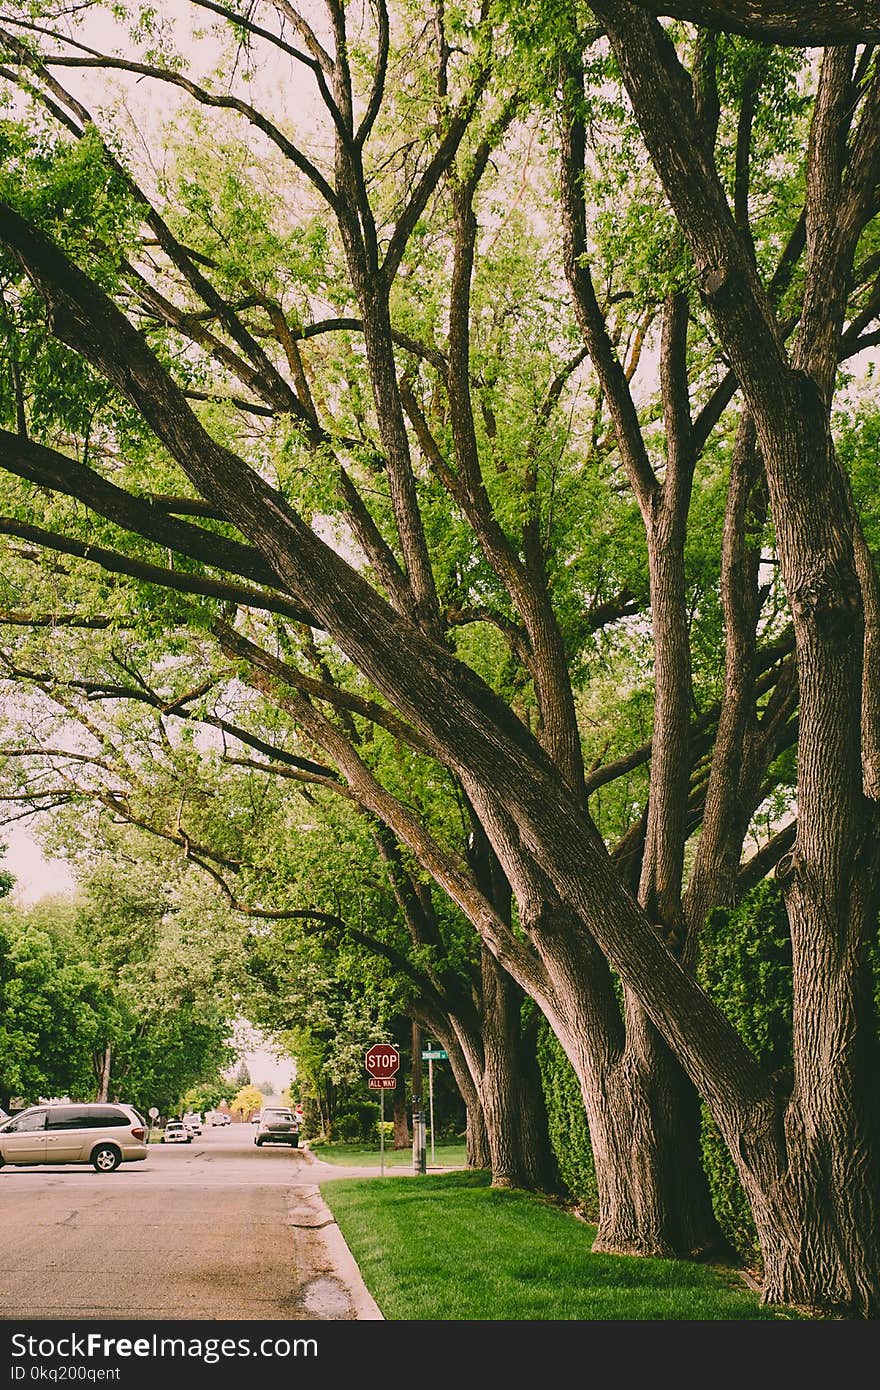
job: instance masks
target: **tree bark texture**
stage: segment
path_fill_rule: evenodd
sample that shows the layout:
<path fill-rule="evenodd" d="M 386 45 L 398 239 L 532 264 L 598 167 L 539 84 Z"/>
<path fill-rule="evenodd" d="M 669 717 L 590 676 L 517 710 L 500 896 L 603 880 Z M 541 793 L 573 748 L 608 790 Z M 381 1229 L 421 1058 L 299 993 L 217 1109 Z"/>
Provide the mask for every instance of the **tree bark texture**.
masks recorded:
<path fill-rule="evenodd" d="M 393 1100 L 393 1149 L 398 1150 L 403 1150 L 410 1147 L 412 1140 L 409 1126 L 405 1092 L 403 1087 L 399 1086 L 394 1089 Z"/>
<path fill-rule="evenodd" d="M 652 157 L 695 257 L 703 291 L 753 416 L 766 469 L 782 576 L 794 620 L 799 684 L 798 830 L 796 844 L 783 873 L 792 943 L 794 1080 L 790 1100 L 767 1098 L 749 1125 L 741 1107 L 718 1097 L 713 1109 L 750 1195 L 768 1272 L 765 1297 L 790 1299 L 856 1316 L 874 1316 L 880 1306 L 880 1168 L 876 1088 L 868 1079 L 877 1033 L 865 1001 L 865 951 L 876 922 L 877 846 L 875 812 L 862 794 L 861 715 L 864 625 L 847 483 L 835 461 L 829 421 L 830 383 L 842 314 L 841 277 L 846 277 L 867 200 L 864 188 L 876 186 L 877 88 L 868 93 L 861 130 L 864 144 L 842 179 L 841 124 L 847 67 L 834 52 L 823 66 L 811 137 L 807 214 L 808 271 L 804 318 L 794 363 L 788 361 L 746 248 L 737 232 L 716 172 L 705 159 L 693 159 L 696 131 L 683 74 L 667 37 L 633 5 L 625 0 L 614 6 L 598 3 Z"/>

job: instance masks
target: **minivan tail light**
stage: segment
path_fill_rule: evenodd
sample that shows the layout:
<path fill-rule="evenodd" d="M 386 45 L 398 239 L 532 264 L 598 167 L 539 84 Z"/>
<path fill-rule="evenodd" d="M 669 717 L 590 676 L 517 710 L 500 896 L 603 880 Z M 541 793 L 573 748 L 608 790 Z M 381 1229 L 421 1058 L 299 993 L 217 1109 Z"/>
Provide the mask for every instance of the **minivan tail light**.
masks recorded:
<path fill-rule="evenodd" d="M 131 1133 L 134 1138 L 139 1141 L 143 1141 L 145 1137 L 145 1129 L 140 1126 L 133 1126 L 131 1129 Z"/>

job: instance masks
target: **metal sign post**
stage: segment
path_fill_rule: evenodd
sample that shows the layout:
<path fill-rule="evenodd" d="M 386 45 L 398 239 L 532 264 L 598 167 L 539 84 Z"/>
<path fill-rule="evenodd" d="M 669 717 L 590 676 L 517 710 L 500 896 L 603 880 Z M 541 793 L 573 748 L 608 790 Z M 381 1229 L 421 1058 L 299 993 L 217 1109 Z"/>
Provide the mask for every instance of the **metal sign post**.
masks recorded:
<path fill-rule="evenodd" d="M 411 1060 L 412 1072 L 411 1083 L 412 1105 L 412 1128 L 413 1142 L 412 1157 L 414 1174 L 424 1175 L 426 1171 L 425 1134 L 423 1103 L 422 1030 L 419 1022 L 412 1020 Z"/>
<path fill-rule="evenodd" d="M 434 1111 L 433 1096 L 433 1060 L 448 1060 L 448 1053 L 435 1045 L 430 1045 L 428 1049 L 421 1053 L 422 1059 L 428 1061 L 429 1097 L 429 1108 L 431 1139 L 431 1166 L 435 1165 Z"/>
<path fill-rule="evenodd" d="M 384 1100 L 385 1088 L 380 1091 L 380 1176 L 384 1176 Z"/>
<path fill-rule="evenodd" d="M 435 1164 L 434 1112 L 433 1081 L 433 1059 L 429 1057 L 428 1062 L 429 1092 L 429 1109 L 431 1144 L 431 1162 L 432 1168 Z"/>

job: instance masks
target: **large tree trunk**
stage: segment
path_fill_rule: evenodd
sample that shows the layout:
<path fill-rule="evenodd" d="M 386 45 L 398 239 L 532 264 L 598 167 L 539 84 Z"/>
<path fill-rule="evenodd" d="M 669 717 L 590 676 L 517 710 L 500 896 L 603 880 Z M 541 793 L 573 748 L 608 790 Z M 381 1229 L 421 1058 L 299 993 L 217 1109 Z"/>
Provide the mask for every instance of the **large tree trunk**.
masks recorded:
<path fill-rule="evenodd" d="M 582 932 L 579 954 L 573 953 L 562 925 L 565 909 L 531 923 L 532 934 L 547 965 L 552 994 L 536 984 L 535 995 L 573 1067 L 581 1087 L 590 1132 L 599 1196 L 599 1225 L 594 1249 L 608 1252 L 656 1256 L 691 1256 L 725 1249 L 725 1244 L 715 1220 L 699 1149 L 699 1102 L 696 1092 L 632 993 L 625 991 L 625 1020 L 621 1015 L 604 957 Z"/>
<path fill-rule="evenodd" d="M 598 1182 L 615 1182 L 615 1196 L 603 1204 L 595 1249 L 616 1253 L 698 1256 L 727 1250 L 716 1222 L 700 1154 L 700 1107 L 696 1091 L 635 999 L 626 992 L 627 1040 L 623 1055 L 608 1076 L 604 1117 L 600 1113 L 591 1125 Z M 598 1158 L 597 1139 L 607 1152 Z"/>
<path fill-rule="evenodd" d="M 409 1126 L 405 1090 L 401 1085 L 394 1089 L 393 1106 L 393 1149 L 400 1150 L 409 1148 L 412 1142 Z"/>
<path fill-rule="evenodd" d="M 553 1180 L 553 1167 L 548 1138 L 546 1112 L 540 1087 L 535 1085 L 534 1072 L 527 1074 L 524 1065 L 521 1011 L 524 996 L 521 990 L 484 947 L 481 951 L 483 990 L 482 1038 L 484 1062 L 479 1086 L 491 1160 L 493 1186 L 544 1190 Z"/>
<path fill-rule="evenodd" d="M 715 1220 L 699 1150 L 699 1104 L 695 1090 L 638 1006 L 629 1000 L 628 1040 L 621 1054 L 601 1067 L 595 1064 L 596 1043 L 579 1024 L 563 1043 L 580 1082 L 587 1114 L 599 1196 L 599 1223 L 593 1250 L 611 1253 L 646 1256 L 698 1256 L 726 1249 Z"/>
<path fill-rule="evenodd" d="M 827 966 L 832 985 L 804 1018 L 795 1058 L 794 1089 L 787 1103 L 781 1102 L 774 1122 L 756 1130 L 751 1116 L 743 1115 L 725 1132 L 754 1215 L 764 1263 L 764 1302 L 799 1305 L 838 1316 L 860 1318 L 880 1316 L 880 1141 L 876 1077 L 878 1068 L 871 972 L 865 964 L 854 975 L 839 957 Z"/>
<path fill-rule="evenodd" d="M 609 36 L 648 148 L 693 253 L 703 294 L 754 420 L 766 467 L 781 573 L 793 617 L 799 681 L 798 828 L 795 848 L 784 871 L 793 960 L 793 1086 L 786 1106 L 770 1091 L 749 1107 L 733 1075 L 722 1093 L 708 1074 L 701 1081 L 752 1204 L 766 1268 L 765 1298 L 827 1308 L 848 1316 L 875 1316 L 880 1308 L 880 1166 L 876 1082 L 877 1035 L 864 956 L 876 928 L 877 804 L 864 796 L 861 749 L 862 719 L 863 600 L 855 563 L 851 499 L 847 480 L 835 461 L 829 419 L 852 260 L 861 231 L 875 210 L 879 147 L 880 81 L 870 85 L 852 149 L 845 138 L 854 111 L 851 50 L 830 48 L 823 59 L 811 130 L 806 185 L 807 274 L 795 353 L 789 361 L 750 253 L 732 219 L 718 171 L 692 153 L 699 148 L 690 93 L 667 36 L 629 0 L 595 0 L 594 9 Z M 740 1055 L 733 1065 L 745 1077 L 746 1061 Z"/>
<path fill-rule="evenodd" d="M 98 1085 L 96 1097 L 97 1102 L 106 1102 L 109 1098 L 109 1091 L 112 1050 L 109 1042 L 105 1047 L 100 1058 L 98 1074 Z"/>

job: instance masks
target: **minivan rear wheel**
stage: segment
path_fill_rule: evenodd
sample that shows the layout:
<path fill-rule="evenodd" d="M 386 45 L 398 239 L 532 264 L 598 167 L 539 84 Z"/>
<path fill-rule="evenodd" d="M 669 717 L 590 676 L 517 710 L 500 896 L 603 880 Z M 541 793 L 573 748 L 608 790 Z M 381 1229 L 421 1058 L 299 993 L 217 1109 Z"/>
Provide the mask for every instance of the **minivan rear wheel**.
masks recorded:
<path fill-rule="evenodd" d="M 102 1173 L 114 1172 L 121 1162 L 121 1153 L 113 1144 L 101 1144 L 92 1152 L 91 1161 L 96 1171 Z"/>

